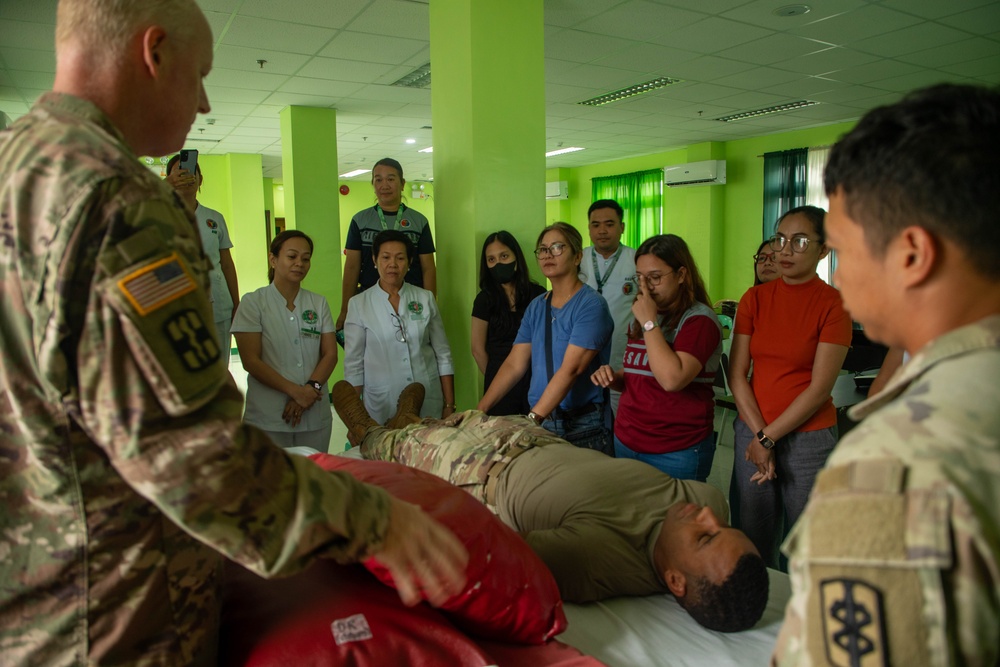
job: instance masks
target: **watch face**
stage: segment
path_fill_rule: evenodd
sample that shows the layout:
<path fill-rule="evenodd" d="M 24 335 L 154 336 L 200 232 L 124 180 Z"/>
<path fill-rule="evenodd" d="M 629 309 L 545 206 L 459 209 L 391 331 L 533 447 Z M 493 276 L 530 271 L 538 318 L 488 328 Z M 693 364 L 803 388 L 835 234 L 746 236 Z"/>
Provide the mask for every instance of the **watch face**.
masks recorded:
<path fill-rule="evenodd" d="M 652 321 L 648 321 L 643 325 L 643 329 L 646 331 L 651 331 L 654 327 L 655 329 L 655 323 Z"/>

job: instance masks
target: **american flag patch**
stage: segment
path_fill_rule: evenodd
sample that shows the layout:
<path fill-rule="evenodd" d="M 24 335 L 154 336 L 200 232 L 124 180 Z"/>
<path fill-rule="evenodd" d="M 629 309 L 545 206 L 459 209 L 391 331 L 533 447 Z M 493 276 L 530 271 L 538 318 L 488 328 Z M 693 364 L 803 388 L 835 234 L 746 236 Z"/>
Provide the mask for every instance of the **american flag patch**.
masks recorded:
<path fill-rule="evenodd" d="M 118 281 L 119 288 L 139 313 L 144 316 L 196 289 L 196 283 L 184 267 L 177 255 L 174 254 L 136 271 Z"/>

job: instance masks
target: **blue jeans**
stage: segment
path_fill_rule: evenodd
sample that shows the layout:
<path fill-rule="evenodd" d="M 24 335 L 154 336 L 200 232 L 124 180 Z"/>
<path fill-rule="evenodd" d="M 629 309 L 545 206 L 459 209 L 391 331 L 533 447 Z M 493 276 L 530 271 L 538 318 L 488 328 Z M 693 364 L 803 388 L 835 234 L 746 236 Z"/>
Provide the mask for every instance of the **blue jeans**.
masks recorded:
<path fill-rule="evenodd" d="M 837 426 L 815 431 L 793 432 L 778 441 L 775 447 L 776 479 L 759 485 L 750 481 L 757 468 L 744 457 L 754 434 L 738 416 L 734 422 L 734 456 L 732 481 L 739 498 L 739 525 L 758 549 L 767 566 L 779 569 L 779 548 L 781 541 L 802 513 L 816 478 L 837 442 Z"/>
<path fill-rule="evenodd" d="M 592 449 L 599 451 L 613 457 L 614 453 L 611 430 L 607 426 L 605 413 L 608 407 L 604 404 L 601 410 L 590 412 L 571 419 L 559 419 L 547 418 L 541 425 L 547 430 L 578 447 Z"/>
<path fill-rule="evenodd" d="M 654 454 L 637 452 L 624 445 L 616 435 L 614 439 L 615 453 L 616 458 L 627 458 L 641 461 L 652 466 L 676 479 L 689 480 L 695 480 L 705 482 L 711 470 L 716 446 L 714 432 L 704 440 L 686 449 L 673 452 Z"/>

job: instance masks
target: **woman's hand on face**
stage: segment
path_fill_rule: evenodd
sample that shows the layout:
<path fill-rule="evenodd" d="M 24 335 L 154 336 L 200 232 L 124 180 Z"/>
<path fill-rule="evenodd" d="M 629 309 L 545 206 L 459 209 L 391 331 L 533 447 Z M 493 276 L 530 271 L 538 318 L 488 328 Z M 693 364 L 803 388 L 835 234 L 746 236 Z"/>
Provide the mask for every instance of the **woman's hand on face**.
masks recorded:
<path fill-rule="evenodd" d="M 614 380 L 614 369 L 609 365 L 602 365 L 597 371 L 592 374 L 591 379 L 592 383 L 603 388 L 606 388 L 610 386 Z"/>
<path fill-rule="evenodd" d="M 645 277 L 640 275 L 638 276 L 639 286 L 639 290 L 635 300 L 632 306 L 632 312 L 636 319 L 641 325 L 649 321 L 656 321 L 658 309 L 656 304 L 649 292 Z"/>

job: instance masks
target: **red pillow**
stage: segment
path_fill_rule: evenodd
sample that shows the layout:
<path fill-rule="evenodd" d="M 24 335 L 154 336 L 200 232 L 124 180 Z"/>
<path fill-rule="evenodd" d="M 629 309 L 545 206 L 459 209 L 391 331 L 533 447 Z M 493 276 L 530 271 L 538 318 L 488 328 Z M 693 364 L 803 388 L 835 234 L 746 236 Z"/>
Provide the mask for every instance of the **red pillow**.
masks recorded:
<path fill-rule="evenodd" d="M 474 637 L 524 644 L 540 644 L 563 631 L 567 624 L 557 586 L 549 570 L 523 539 L 494 516 L 488 509 L 466 492 L 430 474 L 395 463 L 352 459 L 324 454 L 310 457 L 325 469 L 347 472 L 360 480 L 383 488 L 396 497 L 419 506 L 438 521 L 453 531 L 469 552 L 466 589 L 439 607 L 454 623 Z M 385 584 L 393 585 L 390 573 L 372 558 L 363 564 Z"/>
<path fill-rule="evenodd" d="M 265 580 L 233 563 L 226 563 L 219 664 L 228 667 L 302 667 L 340 665 L 358 667 L 384 667 L 390 665 L 465 665 L 478 667 L 495 664 L 494 660 L 439 613 L 426 605 L 404 606 L 394 591 L 384 586 L 360 565 L 343 566 L 331 561 L 319 561 L 305 571 L 291 577 Z"/>

